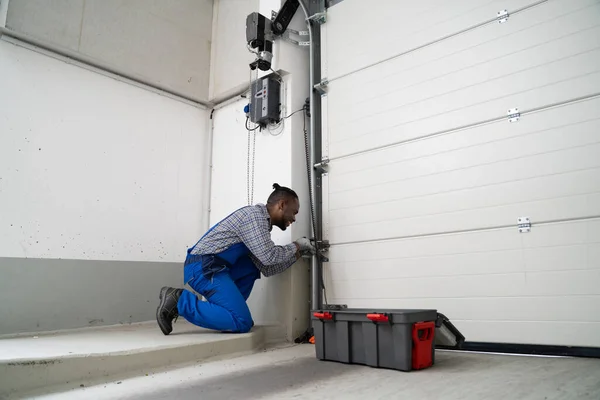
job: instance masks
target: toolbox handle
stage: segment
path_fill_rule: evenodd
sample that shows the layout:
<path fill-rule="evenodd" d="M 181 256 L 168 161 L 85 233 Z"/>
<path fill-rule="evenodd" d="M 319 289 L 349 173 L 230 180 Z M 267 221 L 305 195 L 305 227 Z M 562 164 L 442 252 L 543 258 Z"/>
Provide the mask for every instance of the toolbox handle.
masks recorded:
<path fill-rule="evenodd" d="M 435 322 L 421 322 L 419 323 L 415 323 L 413 327 L 413 340 L 417 342 L 428 341 L 432 338 L 435 327 Z M 424 332 L 422 336 L 419 335 L 419 332 Z"/>
<path fill-rule="evenodd" d="M 313 313 L 314 317 L 324 320 L 331 320 L 333 319 L 333 315 L 331 313 L 327 312 L 315 312 Z"/>
<path fill-rule="evenodd" d="M 387 315 L 378 313 L 370 313 L 372 314 L 367 314 L 367 318 L 372 321 L 375 322 L 389 322 L 389 318 Z"/>

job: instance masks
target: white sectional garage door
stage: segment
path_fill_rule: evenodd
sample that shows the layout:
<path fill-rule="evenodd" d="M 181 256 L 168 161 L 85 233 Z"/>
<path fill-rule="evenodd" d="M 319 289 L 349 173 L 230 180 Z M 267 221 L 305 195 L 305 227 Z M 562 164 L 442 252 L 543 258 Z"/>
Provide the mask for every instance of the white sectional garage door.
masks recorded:
<path fill-rule="evenodd" d="M 447 315 L 470 341 L 600 347 L 600 0 L 413 1 L 397 0 L 344 0 L 330 8 L 323 28 L 323 76 L 328 77 L 327 94 L 323 99 L 324 156 L 330 160 L 324 183 L 324 236 L 332 243 L 325 274 L 328 302 L 368 308 L 434 308 Z M 517 222 L 520 217 L 530 217 L 531 231 L 520 233 Z M 501 24 L 497 19 L 497 12 L 507 9 L 509 18 Z M 509 122 L 508 110 L 518 108 L 516 121 Z"/>

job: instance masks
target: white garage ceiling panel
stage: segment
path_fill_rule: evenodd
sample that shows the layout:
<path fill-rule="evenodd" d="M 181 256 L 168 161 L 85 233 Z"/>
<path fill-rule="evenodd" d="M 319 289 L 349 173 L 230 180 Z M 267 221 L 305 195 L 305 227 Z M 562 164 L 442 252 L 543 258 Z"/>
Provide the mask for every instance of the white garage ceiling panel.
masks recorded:
<path fill-rule="evenodd" d="M 600 319 L 595 314 L 600 305 L 600 64 L 600 2 L 593 0 L 507 1 L 424 2 L 382 1 L 372 8 L 357 0 L 346 0 L 329 9 L 324 31 L 323 69 L 330 82 L 324 100 L 324 154 L 330 160 L 324 182 L 324 234 L 332 245 L 325 273 L 328 301 L 355 307 L 406 308 L 423 307 L 436 308 L 451 317 L 471 341 L 590 346 L 600 346 Z M 530 232 L 518 233 L 517 218 L 529 217 L 533 225 Z M 516 106 L 521 113 L 519 121 L 509 123 L 507 111 Z M 502 24 L 492 20 L 501 9 L 508 9 L 509 19 Z"/>

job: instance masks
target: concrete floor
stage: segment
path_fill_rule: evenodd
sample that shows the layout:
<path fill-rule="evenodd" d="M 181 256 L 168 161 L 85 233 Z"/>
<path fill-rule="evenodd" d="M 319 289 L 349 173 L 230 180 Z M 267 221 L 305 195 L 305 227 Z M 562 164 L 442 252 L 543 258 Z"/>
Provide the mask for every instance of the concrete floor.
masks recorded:
<path fill-rule="evenodd" d="M 41 399 L 141 399 L 145 400 L 162 399 L 279 399 L 302 398 L 337 399 L 420 399 L 501 400 L 509 399 L 530 400 L 600 399 L 600 359 L 548 358 L 448 352 L 436 352 L 436 365 L 430 369 L 408 373 L 360 366 L 318 361 L 315 357 L 314 346 L 308 344 L 271 350 L 232 359 L 209 362 L 126 380 L 82 388 L 57 394 L 34 397 Z"/>
<path fill-rule="evenodd" d="M 198 344 L 233 338 L 234 336 L 199 328 L 180 319 L 175 323 L 173 333 L 167 337 L 163 335 L 155 321 L 93 329 L 70 330 L 54 334 L 32 335 L 9 338 L 0 338 L 0 361 L 40 360 L 51 359 L 73 356 L 82 356 L 116 354 L 122 353 L 131 354 L 148 349 L 157 349 Z M 235 338 L 249 336 L 249 334 L 235 336 Z"/>
<path fill-rule="evenodd" d="M 208 359 L 217 356 L 228 356 L 264 349 L 266 327 L 254 327 L 251 333 L 231 335 L 202 329 L 180 320 L 174 325 L 174 331 L 168 336 L 164 336 L 155 322 L 80 330 L 72 330 L 36 336 L 27 336 L 0 338 L 0 400 L 9 394 L 26 393 L 40 389 L 49 392 L 52 387 L 66 384 L 79 385 L 95 380 L 105 382 L 108 376 L 127 377 L 143 375 L 158 368 L 172 368 L 176 365 Z"/>

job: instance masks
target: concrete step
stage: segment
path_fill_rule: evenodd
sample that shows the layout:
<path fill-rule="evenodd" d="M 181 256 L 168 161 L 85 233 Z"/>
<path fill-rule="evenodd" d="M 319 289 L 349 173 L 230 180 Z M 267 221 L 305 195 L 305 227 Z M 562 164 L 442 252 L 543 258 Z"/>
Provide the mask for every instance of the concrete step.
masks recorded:
<path fill-rule="evenodd" d="M 128 325 L 68 331 L 50 334 L 22 336 L 9 338 L 0 338 L 0 398 L 51 387 L 82 382 L 98 381 L 99 379 L 143 375 L 150 370 L 204 360 L 208 358 L 255 351 L 263 347 L 268 327 L 254 327 L 252 331 L 246 334 L 223 333 L 201 329 L 180 319 L 174 326 L 174 331 L 168 336 L 163 335 L 155 321 Z"/>

